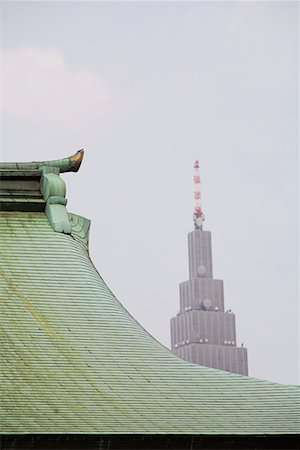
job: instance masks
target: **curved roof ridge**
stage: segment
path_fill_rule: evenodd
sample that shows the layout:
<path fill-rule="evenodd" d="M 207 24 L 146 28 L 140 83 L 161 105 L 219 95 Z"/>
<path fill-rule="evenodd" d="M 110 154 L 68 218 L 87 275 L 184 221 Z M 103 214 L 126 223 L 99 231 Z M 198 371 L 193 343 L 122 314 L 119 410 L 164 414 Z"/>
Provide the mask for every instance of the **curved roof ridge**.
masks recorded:
<path fill-rule="evenodd" d="M 36 162 L 38 161 L 28 162 L 22 162 L 12 163 L 10 162 L 0 163 L 0 170 L 21 170 L 19 171 L 28 170 L 38 170 L 42 167 L 47 166 L 58 168 L 60 173 L 73 171 L 74 172 L 78 171 L 82 162 L 84 154 L 84 150 L 82 149 L 77 151 L 74 155 L 62 159 Z"/>

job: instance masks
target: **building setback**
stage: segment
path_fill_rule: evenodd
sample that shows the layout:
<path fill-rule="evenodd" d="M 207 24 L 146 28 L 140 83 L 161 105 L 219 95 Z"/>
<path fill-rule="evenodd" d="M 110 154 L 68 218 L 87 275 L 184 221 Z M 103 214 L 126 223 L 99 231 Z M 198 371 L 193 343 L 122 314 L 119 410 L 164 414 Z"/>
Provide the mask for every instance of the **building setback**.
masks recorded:
<path fill-rule="evenodd" d="M 246 377 L 188 363 L 180 358 L 153 339 L 132 317 L 116 299 L 93 265 L 89 256 L 89 220 L 67 211 L 65 185 L 60 173 L 78 170 L 83 156 L 82 150 L 74 156 L 60 160 L 29 163 L 0 163 L 0 403 L 0 450 L 49 449 L 138 449 L 293 448 L 299 448 L 299 388 Z M 101 207 L 98 196 L 94 208 Z"/>
<path fill-rule="evenodd" d="M 194 215 L 195 230 L 188 235 L 189 280 L 180 284 L 180 310 L 176 317 L 171 318 L 171 348 L 173 352 L 185 360 L 197 364 L 243 375 L 248 375 L 247 348 L 237 346 L 235 316 L 231 310 L 224 311 L 224 297 L 223 280 L 213 279 L 211 232 L 203 230 L 204 216 L 202 212 L 200 201 L 201 196 L 200 187 L 199 162 L 197 160 L 194 165 L 196 173 L 194 177 L 195 185 L 195 195 L 196 203 Z"/>

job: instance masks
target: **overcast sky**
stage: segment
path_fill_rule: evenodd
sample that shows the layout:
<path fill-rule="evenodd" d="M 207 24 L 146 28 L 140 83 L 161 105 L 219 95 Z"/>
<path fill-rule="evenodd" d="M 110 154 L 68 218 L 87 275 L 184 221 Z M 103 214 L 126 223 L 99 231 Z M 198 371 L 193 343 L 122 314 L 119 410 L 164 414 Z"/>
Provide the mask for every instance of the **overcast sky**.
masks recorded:
<path fill-rule="evenodd" d="M 193 162 L 199 158 L 201 167 L 203 209 L 206 216 L 205 229 L 212 230 L 214 277 L 224 280 L 226 308 L 236 312 L 238 345 L 243 342 L 248 351 L 250 375 L 284 383 L 297 383 L 299 370 L 298 271 L 298 81 L 298 2 L 15 2 L 3 1 L 1 5 L 1 138 L 1 160 L 6 161 L 46 160 L 69 156 L 82 147 L 86 150 L 84 162 L 78 174 L 66 174 L 68 210 L 92 219 L 90 251 L 94 263 L 108 285 L 129 312 L 159 341 L 169 347 L 169 320 L 179 309 L 178 284 L 188 278 L 187 235 L 193 228 Z"/>

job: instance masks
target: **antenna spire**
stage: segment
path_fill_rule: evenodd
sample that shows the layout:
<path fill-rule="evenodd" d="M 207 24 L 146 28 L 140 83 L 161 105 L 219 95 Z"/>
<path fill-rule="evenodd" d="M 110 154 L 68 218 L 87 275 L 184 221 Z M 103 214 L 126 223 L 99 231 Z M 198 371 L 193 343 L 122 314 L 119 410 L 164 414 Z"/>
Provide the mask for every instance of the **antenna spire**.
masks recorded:
<path fill-rule="evenodd" d="M 205 219 L 205 217 L 202 211 L 201 204 L 201 191 L 200 189 L 201 183 L 200 179 L 199 162 L 197 159 L 194 164 L 194 170 L 195 168 L 194 177 L 194 191 L 195 205 L 193 217 L 194 224 L 195 230 L 202 230 L 203 228 L 203 223 Z"/>

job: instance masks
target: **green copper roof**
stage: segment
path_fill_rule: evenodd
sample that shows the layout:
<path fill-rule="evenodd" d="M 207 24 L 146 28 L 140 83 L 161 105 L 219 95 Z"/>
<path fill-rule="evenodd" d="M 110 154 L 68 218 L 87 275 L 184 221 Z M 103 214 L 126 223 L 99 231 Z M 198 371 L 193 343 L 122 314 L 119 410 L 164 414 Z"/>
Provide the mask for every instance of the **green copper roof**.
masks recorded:
<path fill-rule="evenodd" d="M 125 310 L 106 285 L 90 260 L 87 245 L 89 222 L 79 216 L 68 214 L 70 233 L 56 232 L 43 211 L 2 211 L 0 215 L 0 337 L 1 341 L 0 358 L 0 430 L 1 434 L 16 433 L 182 434 L 299 434 L 299 389 L 295 386 L 282 385 L 198 366 L 183 361 L 153 339 Z"/>

